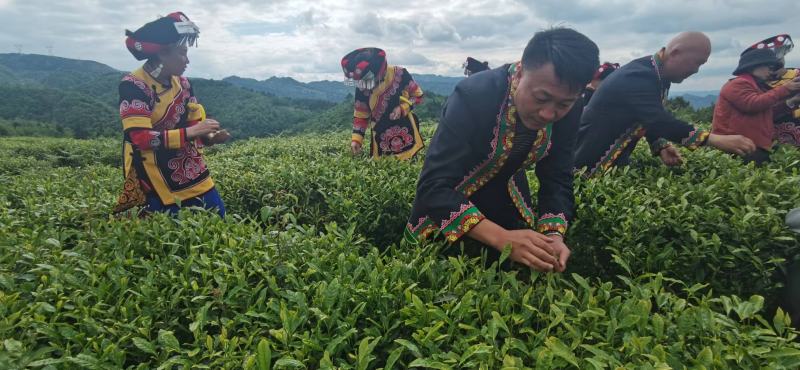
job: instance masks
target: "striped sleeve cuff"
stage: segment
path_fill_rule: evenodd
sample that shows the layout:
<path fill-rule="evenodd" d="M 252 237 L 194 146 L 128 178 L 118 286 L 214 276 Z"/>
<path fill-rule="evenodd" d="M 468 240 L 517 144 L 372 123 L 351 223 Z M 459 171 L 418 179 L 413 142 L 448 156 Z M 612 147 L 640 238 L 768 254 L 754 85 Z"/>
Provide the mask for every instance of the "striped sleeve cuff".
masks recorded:
<path fill-rule="evenodd" d="M 537 231 L 543 234 L 552 234 L 556 233 L 563 236 L 566 232 L 568 227 L 568 221 L 563 213 L 555 214 L 547 213 L 542 215 L 537 222 Z"/>
<path fill-rule="evenodd" d="M 165 141 L 165 148 L 175 150 L 182 148 L 186 141 L 186 132 L 184 127 L 180 129 L 166 130 Z"/>
<path fill-rule="evenodd" d="M 700 146 L 705 145 L 710 134 L 709 132 L 701 129 L 697 129 L 689 133 L 688 137 L 687 137 L 681 141 L 681 145 L 689 149 L 695 149 Z"/>
<path fill-rule="evenodd" d="M 476 225 L 486 217 L 470 202 L 466 203 L 461 205 L 459 210 L 451 212 L 449 219 L 442 221 L 440 228 L 444 235 L 448 243 L 452 244 L 458 241 Z"/>
<path fill-rule="evenodd" d="M 651 153 L 655 156 L 659 156 L 662 150 L 670 146 L 670 144 L 666 139 L 662 138 L 658 138 L 657 140 L 650 144 Z"/>

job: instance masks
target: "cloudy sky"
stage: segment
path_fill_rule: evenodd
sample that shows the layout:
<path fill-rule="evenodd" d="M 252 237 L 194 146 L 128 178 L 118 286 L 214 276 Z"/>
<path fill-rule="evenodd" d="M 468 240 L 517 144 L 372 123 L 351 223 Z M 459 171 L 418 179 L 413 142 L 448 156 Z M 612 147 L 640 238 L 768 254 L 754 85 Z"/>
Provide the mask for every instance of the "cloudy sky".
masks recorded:
<path fill-rule="evenodd" d="M 389 62 L 405 66 L 412 72 L 459 76 L 465 56 L 472 56 L 496 65 L 518 59 L 526 43 L 535 32 L 553 25 L 570 26 L 586 34 L 600 46 L 602 60 L 623 62 L 655 52 L 677 33 L 684 30 L 705 31 L 712 38 L 713 54 L 699 74 L 674 87 L 673 91 L 716 90 L 724 83 L 735 66 L 740 52 L 754 42 L 779 33 L 795 33 L 800 42 L 800 29 L 796 16 L 800 11 L 797 0 L 494 0 L 407 0 L 394 2 L 374 0 L 280 0 L 264 1 L 174 0 L 167 2 L 155 1 L 81 0 L 61 1 L 39 0 L 0 0 L 0 52 L 36 53 L 99 61 L 121 70 L 132 70 L 139 65 L 124 48 L 124 29 L 135 29 L 158 16 L 177 10 L 185 12 L 201 29 L 199 48 L 190 50 L 191 63 L 187 75 L 217 79 L 232 75 L 262 79 L 272 76 L 290 76 L 303 81 L 340 78 L 339 59 L 349 51 L 360 46 L 378 46 L 387 50 Z M 800 66 L 800 49 L 787 56 L 787 65 Z"/>

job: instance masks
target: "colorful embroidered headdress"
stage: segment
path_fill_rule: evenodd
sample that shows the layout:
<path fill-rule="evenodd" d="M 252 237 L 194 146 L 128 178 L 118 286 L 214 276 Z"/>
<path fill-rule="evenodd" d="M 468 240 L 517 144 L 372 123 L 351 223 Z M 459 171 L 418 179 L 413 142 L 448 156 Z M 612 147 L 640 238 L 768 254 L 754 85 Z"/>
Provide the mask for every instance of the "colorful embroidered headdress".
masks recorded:
<path fill-rule="evenodd" d="M 772 49 L 778 59 L 781 59 L 792 50 L 794 45 L 791 37 L 787 34 L 782 34 L 765 39 L 754 44 L 742 52 L 742 55 L 751 50 L 767 48 Z"/>
<path fill-rule="evenodd" d="M 345 77 L 345 84 L 363 89 L 373 89 L 386 73 L 387 66 L 386 55 L 385 51 L 379 48 L 369 47 L 357 49 L 349 53 L 341 59 L 341 64 Z"/>
<path fill-rule="evenodd" d="M 148 59 L 156 55 L 160 51 L 170 45 L 174 44 L 190 46 L 196 46 L 199 35 L 199 28 L 192 22 L 181 12 L 174 12 L 167 16 L 148 23 L 133 32 L 126 30 L 126 46 L 133 56 L 138 60 Z"/>

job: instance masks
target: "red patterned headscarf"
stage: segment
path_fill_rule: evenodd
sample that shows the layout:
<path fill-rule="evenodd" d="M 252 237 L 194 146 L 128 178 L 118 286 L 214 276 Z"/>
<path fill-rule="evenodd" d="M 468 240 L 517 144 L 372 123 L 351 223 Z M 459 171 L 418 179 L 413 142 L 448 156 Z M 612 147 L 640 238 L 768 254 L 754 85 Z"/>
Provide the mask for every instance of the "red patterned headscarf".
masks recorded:
<path fill-rule="evenodd" d="M 593 80 L 603 80 L 614 71 L 620 68 L 620 64 L 616 63 L 604 62 L 598 69 L 593 76 Z"/>
<path fill-rule="evenodd" d="M 344 83 L 366 89 L 371 89 L 382 79 L 386 72 L 387 66 L 386 55 L 385 51 L 379 48 L 370 47 L 368 48 L 359 48 L 347 54 L 341 61 L 341 65 L 346 79 Z"/>
<path fill-rule="evenodd" d="M 754 44 L 742 52 L 742 55 L 751 50 L 767 48 L 772 49 L 776 55 L 778 59 L 782 58 L 792 50 L 794 45 L 791 37 L 787 34 L 782 34 L 765 39 Z"/>
<path fill-rule="evenodd" d="M 199 35 L 199 28 L 192 22 L 181 12 L 174 12 L 165 17 L 160 18 L 154 21 L 150 22 L 133 32 L 126 30 L 126 46 L 133 56 L 138 60 L 148 59 L 156 55 L 160 51 L 170 45 L 175 44 L 191 46 L 195 46 Z"/>

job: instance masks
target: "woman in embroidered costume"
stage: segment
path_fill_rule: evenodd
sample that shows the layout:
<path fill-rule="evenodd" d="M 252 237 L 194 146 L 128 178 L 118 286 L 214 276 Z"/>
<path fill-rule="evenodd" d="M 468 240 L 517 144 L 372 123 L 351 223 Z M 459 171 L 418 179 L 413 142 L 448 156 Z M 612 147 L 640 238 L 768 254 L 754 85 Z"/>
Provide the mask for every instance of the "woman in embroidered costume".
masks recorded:
<path fill-rule="evenodd" d="M 419 129 L 418 117 L 412 112 L 414 106 L 422 103 L 424 93 L 404 67 L 387 65 L 385 52 L 377 48 L 360 48 L 346 55 L 341 61 L 347 84 L 356 86 L 353 128 L 351 139 L 351 148 L 354 154 L 361 152 L 366 131 L 368 126 L 372 128 L 370 144 L 370 155 L 376 158 L 384 156 L 394 156 L 399 159 L 411 159 L 424 145 Z"/>
<path fill-rule="evenodd" d="M 602 88 L 595 93 L 583 113 L 577 139 L 575 158 L 576 169 L 586 168 L 584 175 L 588 177 L 601 174 L 615 166 L 628 164 L 632 152 L 641 138 L 646 138 L 654 155 L 659 157 L 668 166 L 680 165 L 683 161 L 679 151 L 670 142 L 677 143 L 691 150 L 706 145 L 728 152 L 744 156 L 753 152 L 756 148 L 752 141 L 740 135 L 725 135 L 711 134 L 676 118 L 664 107 L 671 84 L 681 82 L 698 71 L 700 66 L 705 63 L 711 53 L 711 43 L 707 36 L 698 32 L 684 32 L 674 38 L 656 54 L 634 60 L 612 73 L 603 83 Z"/>
<path fill-rule="evenodd" d="M 774 74 L 768 84 L 773 88 L 777 88 L 786 84 L 800 77 L 800 69 L 796 68 L 785 68 L 785 55 L 789 53 L 793 48 L 793 42 L 789 34 L 782 34 L 761 41 L 753 45 L 744 52 L 755 49 L 767 48 L 774 51 L 781 67 Z M 793 146 L 800 147 L 800 106 L 795 102 L 789 101 L 787 108 L 790 108 L 774 116 L 775 132 L 774 138 L 779 143 Z"/>
<path fill-rule="evenodd" d="M 126 46 L 137 60 L 147 60 L 143 66 L 124 77 L 119 86 L 119 103 L 124 135 L 123 160 L 124 189 L 113 212 L 118 215 L 129 215 L 137 208 L 141 215 L 161 211 L 176 213 L 180 206 L 201 206 L 214 210 L 224 217 L 225 209 L 204 161 L 200 148 L 226 141 L 230 136 L 215 120 L 206 119 L 204 109 L 197 101 L 188 80 L 182 76 L 189 62 L 187 55 L 188 46 L 194 46 L 200 31 L 182 12 L 175 12 L 145 25 L 134 32 L 126 31 Z"/>
<path fill-rule="evenodd" d="M 800 102 L 799 98 L 786 99 L 800 91 L 800 81 L 791 81 L 773 89 L 767 84 L 776 70 L 780 68 L 780 62 L 773 50 L 762 48 L 748 51 L 741 56 L 738 67 L 733 73 L 737 77 L 728 81 L 722 88 L 714 112 L 712 126 L 712 133 L 727 134 L 740 134 L 752 140 L 757 146 L 756 151 L 742 159 L 747 163 L 752 161 L 759 165 L 769 161 L 775 133 L 773 119 L 774 115 L 790 113 L 789 107 Z"/>
<path fill-rule="evenodd" d="M 505 246 L 511 245 L 511 260 L 542 271 L 564 271 L 570 252 L 562 239 L 574 212 L 573 179 L 573 150 L 582 104 L 576 104 L 600 63 L 597 45 L 579 32 L 566 28 L 556 28 L 535 34 L 525 49 L 521 61 L 476 74 L 460 82 L 443 107 L 441 119 L 431 143 L 418 182 L 414 204 L 405 235 L 408 242 L 415 243 L 439 235 L 452 244 L 461 242 L 467 254 L 487 253 L 490 261 L 497 259 Z M 539 183 L 537 204 L 532 201 L 526 170 L 533 165 Z"/>

